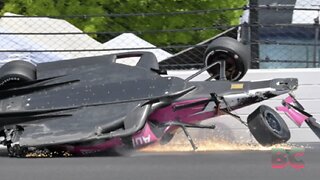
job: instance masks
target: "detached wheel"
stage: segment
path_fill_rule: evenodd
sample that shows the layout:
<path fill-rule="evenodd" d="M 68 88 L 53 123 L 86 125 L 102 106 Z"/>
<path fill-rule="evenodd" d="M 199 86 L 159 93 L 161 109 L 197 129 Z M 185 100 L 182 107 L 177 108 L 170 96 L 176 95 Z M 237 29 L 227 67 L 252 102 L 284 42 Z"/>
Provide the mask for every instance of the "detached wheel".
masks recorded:
<path fill-rule="evenodd" d="M 250 51 L 246 46 L 234 39 L 229 37 L 221 37 L 214 40 L 210 43 L 205 52 L 205 66 L 209 66 L 214 63 L 221 61 L 226 61 L 226 68 L 225 72 L 227 80 L 233 81 L 237 81 L 241 79 L 246 73 L 248 69 L 250 60 Z M 209 74 L 217 80 L 221 79 L 220 78 L 220 66 L 217 64 L 207 70 Z"/>
<path fill-rule="evenodd" d="M 284 143 L 288 141 L 291 137 L 289 129 L 285 122 L 277 112 L 268 106 L 262 105 L 256 109 L 253 113 L 248 116 L 248 123 L 249 129 L 252 134 L 259 143 L 264 146 L 270 146 L 276 144 Z"/>
<path fill-rule="evenodd" d="M 13 86 L 20 83 L 28 82 L 36 80 L 36 69 L 35 65 L 25 61 L 12 61 L 7 63 L 0 68 L 0 87 L 10 85 L 8 86 Z"/>

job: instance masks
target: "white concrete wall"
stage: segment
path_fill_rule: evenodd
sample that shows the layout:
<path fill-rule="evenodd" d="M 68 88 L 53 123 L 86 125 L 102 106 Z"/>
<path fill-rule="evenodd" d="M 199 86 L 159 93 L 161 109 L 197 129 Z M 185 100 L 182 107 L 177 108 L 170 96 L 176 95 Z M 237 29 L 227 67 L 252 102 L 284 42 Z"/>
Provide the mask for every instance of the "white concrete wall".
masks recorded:
<path fill-rule="evenodd" d="M 301 104 L 305 107 L 306 111 L 312 114 L 315 118 L 320 120 L 320 69 L 267 69 L 263 70 L 249 70 L 245 77 L 242 79 L 243 81 L 250 80 L 257 80 L 277 78 L 287 78 L 289 77 L 298 78 L 299 82 L 299 87 L 294 93 Z M 235 119 L 229 116 L 224 116 L 222 117 L 215 118 L 212 120 L 216 123 L 217 127 L 213 134 L 217 136 L 222 136 L 225 138 L 237 141 L 241 141 L 245 142 L 250 141 L 254 141 L 247 128 Z M 285 114 L 281 113 L 280 114 L 284 119 L 289 127 L 291 132 L 291 138 L 289 142 L 320 142 L 317 136 L 313 134 L 313 133 L 305 123 L 303 125 L 301 128 L 297 127 Z M 257 104 L 235 111 L 235 112 L 245 120 L 249 114 L 255 110 L 260 104 Z M 284 95 L 262 102 L 261 104 L 264 104 L 274 108 L 279 105 L 281 105 L 281 100 L 288 95 Z M 169 71 L 167 74 L 180 77 L 185 78 L 197 71 Z M 205 80 L 208 76 L 206 72 L 204 72 L 193 80 Z"/>

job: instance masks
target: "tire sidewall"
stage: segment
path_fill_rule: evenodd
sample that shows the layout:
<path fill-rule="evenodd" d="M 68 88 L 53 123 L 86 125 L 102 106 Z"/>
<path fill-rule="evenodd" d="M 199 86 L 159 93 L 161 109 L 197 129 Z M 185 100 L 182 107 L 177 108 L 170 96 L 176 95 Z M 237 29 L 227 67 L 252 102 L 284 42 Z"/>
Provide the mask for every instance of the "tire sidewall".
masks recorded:
<path fill-rule="evenodd" d="M 269 132 L 273 134 L 275 136 L 282 139 L 285 137 L 285 138 L 289 138 L 287 136 L 291 137 L 290 136 L 290 132 L 288 131 L 288 127 L 287 125 L 280 115 L 272 109 L 270 107 L 266 106 L 262 106 L 260 114 L 261 118 L 262 116 L 262 121 L 263 125 L 267 128 Z M 280 131 L 276 131 L 276 133 L 274 130 L 269 124 L 267 121 L 266 116 L 269 112 L 272 116 L 274 116 L 277 122 L 280 126 Z"/>
<path fill-rule="evenodd" d="M 27 82 L 31 81 L 36 80 L 36 69 L 35 65 L 25 61 L 12 61 L 8 63 L 7 63 L 0 68 L 0 85 L 4 85 L 9 82 L 15 81 L 20 82 Z"/>
<path fill-rule="evenodd" d="M 237 55 L 238 57 L 235 62 L 236 67 L 240 72 L 241 70 L 241 75 L 237 78 L 234 80 L 239 80 L 245 75 L 247 71 L 249 66 L 250 56 L 249 51 L 246 47 L 246 46 L 234 39 L 229 37 L 220 37 L 220 38 L 213 40 L 208 46 L 205 52 L 205 66 L 208 66 L 208 55 L 212 55 L 215 54 L 211 52 L 224 51 L 226 51 L 234 55 Z M 215 62 L 210 62 L 212 63 L 216 62 L 214 61 Z"/>

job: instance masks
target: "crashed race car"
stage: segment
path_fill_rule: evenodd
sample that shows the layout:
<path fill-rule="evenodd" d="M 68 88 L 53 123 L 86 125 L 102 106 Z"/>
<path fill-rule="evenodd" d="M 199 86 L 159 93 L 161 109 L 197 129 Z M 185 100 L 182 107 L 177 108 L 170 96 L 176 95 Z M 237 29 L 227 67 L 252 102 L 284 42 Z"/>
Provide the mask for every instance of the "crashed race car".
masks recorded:
<path fill-rule="evenodd" d="M 205 53 L 204 68 L 186 79 L 165 75 L 165 71 L 161 69 L 155 56 L 149 52 L 133 52 L 81 58 L 62 61 L 41 63 L 36 65 L 23 61 L 15 61 L 9 62 L 0 68 L 0 136 L 4 139 L 0 142 L 7 147 L 8 155 L 14 157 L 24 157 L 29 153 L 40 150 L 52 152 L 60 151 L 80 155 L 123 149 L 137 149 L 156 142 L 164 144 L 171 140 L 178 129 L 182 129 L 193 148 L 197 148 L 187 128 L 200 128 L 215 129 L 215 124 L 204 125 L 199 122 L 215 117 L 226 114 L 231 116 L 248 126 L 251 132 L 259 143 L 266 146 L 286 142 L 290 137 L 290 132 L 283 120 L 273 109 L 266 106 L 261 106 L 251 114 L 246 123 L 232 111 L 292 91 L 298 87 L 298 81 L 294 78 L 287 78 L 257 81 L 239 81 L 247 72 L 250 59 L 249 52 L 245 46 L 234 39 L 226 37 L 215 39 L 209 44 Z M 138 56 L 139 60 L 135 66 L 131 66 L 117 63 L 118 59 Z M 191 81 L 194 77 L 206 71 L 210 74 L 210 78 L 205 81 Z"/>

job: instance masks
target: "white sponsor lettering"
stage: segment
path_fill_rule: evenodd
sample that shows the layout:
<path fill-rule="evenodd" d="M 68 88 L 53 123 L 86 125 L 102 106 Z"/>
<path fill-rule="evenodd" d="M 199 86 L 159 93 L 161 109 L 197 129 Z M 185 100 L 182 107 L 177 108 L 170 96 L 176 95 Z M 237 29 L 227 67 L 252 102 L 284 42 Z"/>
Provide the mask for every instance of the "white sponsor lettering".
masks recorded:
<path fill-rule="evenodd" d="M 133 145 L 135 147 L 150 143 L 151 141 L 151 136 L 149 133 L 148 136 L 144 136 L 138 137 L 132 139 Z"/>

